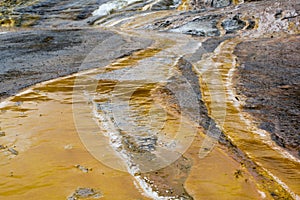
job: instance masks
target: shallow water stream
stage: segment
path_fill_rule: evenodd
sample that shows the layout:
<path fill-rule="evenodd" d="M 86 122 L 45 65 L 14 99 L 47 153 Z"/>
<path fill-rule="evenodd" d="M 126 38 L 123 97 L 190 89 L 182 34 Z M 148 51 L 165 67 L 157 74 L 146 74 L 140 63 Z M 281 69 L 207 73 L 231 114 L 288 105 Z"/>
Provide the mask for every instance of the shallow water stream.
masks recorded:
<path fill-rule="evenodd" d="M 78 188 L 92 188 L 101 193 L 101 199 L 217 199 L 273 199 L 275 194 L 278 198 L 295 199 L 299 198 L 300 166 L 299 160 L 275 145 L 266 133 L 256 128 L 251 122 L 252 118 L 241 112 L 232 84 L 232 75 L 237 64 L 233 52 L 234 48 L 242 39 L 237 37 L 224 41 L 212 52 L 199 55 L 204 39 L 181 34 L 139 30 L 140 27 L 153 21 L 156 16 L 167 16 L 172 11 L 161 11 L 145 14 L 139 14 L 126 18 L 109 20 L 100 26 L 106 29 L 111 30 L 125 37 L 130 36 L 150 39 L 154 42 L 150 47 L 135 52 L 130 55 L 113 61 L 108 66 L 83 71 L 73 75 L 41 83 L 31 87 L 1 103 L 0 128 L 6 135 L 0 138 L 0 178 L 0 199 L 66 199 Z M 206 106 L 208 115 L 215 123 L 220 132 L 214 133 L 210 132 L 211 123 L 207 128 L 201 127 L 200 109 L 200 97 Z M 181 66 L 182 58 L 193 65 L 189 76 L 185 76 Z M 218 143 L 222 131 L 234 145 L 230 147 Z M 101 56 L 98 51 L 104 44 L 100 44 L 87 56 Z M 200 90 L 196 91 L 189 78 L 196 78 Z M 80 68 L 85 69 L 85 61 Z"/>

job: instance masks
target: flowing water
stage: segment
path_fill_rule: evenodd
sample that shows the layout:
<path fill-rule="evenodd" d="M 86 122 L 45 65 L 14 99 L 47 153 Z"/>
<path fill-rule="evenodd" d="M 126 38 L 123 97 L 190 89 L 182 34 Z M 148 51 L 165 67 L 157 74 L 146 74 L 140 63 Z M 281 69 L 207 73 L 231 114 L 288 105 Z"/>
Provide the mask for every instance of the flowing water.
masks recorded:
<path fill-rule="evenodd" d="M 239 103 L 234 97 L 234 90 L 232 84 L 232 75 L 236 66 L 233 50 L 242 38 L 233 38 L 221 43 L 212 53 L 206 53 L 197 58 L 197 53 L 202 47 L 203 38 L 195 38 L 188 35 L 139 30 L 140 27 L 152 21 L 157 17 L 166 16 L 176 11 L 159 11 L 116 19 L 107 20 L 102 26 L 123 36 L 131 36 L 152 39 L 153 43 L 149 48 L 135 52 L 129 56 L 113 61 L 105 67 L 84 71 L 65 77 L 41 83 L 31 87 L 1 103 L 0 128 L 6 135 L 0 138 L 0 144 L 5 145 L 0 154 L 0 197 L 4 199 L 66 199 L 75 190 L 80 187 L 94 188 L 102 193 L 104 199 L 218 199 L 272 199 L 272 192 L 280 197 L 299 199 L 300 164 L 298 159 L 293 157 L 275 145 L 266 133 L 256 128 L 251 122 L 251 118 L 241 112 Z M 221 132 L 212 135 L 200 125 L 199 95 L 179 69 L 181 59 L 191 60 L 199 86 L 202 99 L 206 106 L 208 115 L 215 121 L 216 125 L 246 157 L 249 162 L 255 163 L 255 168 L 250 169 L 246 164 L 238 159 L 231 149 L 218 143 Z M 100 44 L 87 56 L 102 56 L 94 53 L 104 44 Z M 160 92 L 167 88 L 168 93 Z"/>

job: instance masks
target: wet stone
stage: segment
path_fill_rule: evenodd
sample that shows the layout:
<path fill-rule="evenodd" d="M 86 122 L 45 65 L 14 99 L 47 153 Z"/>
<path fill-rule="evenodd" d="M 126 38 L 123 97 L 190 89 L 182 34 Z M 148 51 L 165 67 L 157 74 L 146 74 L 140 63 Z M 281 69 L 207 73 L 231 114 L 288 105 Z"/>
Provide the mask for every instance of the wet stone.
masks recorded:
<path fill-rule="evenodd" d="M 104 196 L 102 194 L 100 191 L 95 191 L 94 189 L 90 188 L 79 188 L 71 195 L 73 196 L 68 197 L 67 200 L 79 200 L 84 198 L 88 198 L 99 199 Z"/>
<path fill-rule="evenodd" d="M 233 18 L 224 20 L 221 25 L 226 31 L 227 34 L 231 33 L 235 33 L 237 30 L 241 30 L 242 29 L 246 26 L 246 22 L 242 21 L 237 14 Z"/>
<path fill-rule="evenodd" d="M 157 1 L 153 4 L 152 5 L 150 9 L 153 10 L 163 10 L 168 9 L 172 6 L 174 5 L 173 0 L 160 0 L 158 1 Z"/>
<path fill-rule="evenodd" d="M 215 0 L 213 1 L 212 2 L 212 7 L 219 8 L 229 6 L 231 4 L 231 0 Z"/>
<path fill-rule="evenodd" d="M 256 25 L 256 22 L 252 20 L 248 20 L 248 24 L 247 29 L 248 30 L 254 29 Z"/>
<path fill-rule="evenodd" d="M 125 39 L 121 36 L 109 31 L 86 29 L 58 29 L 53 30 L 49 29 L 37 30 L 33 29 L 22 31 L 11 32 L 11 34 L 0 34 L 0 61 L 0 80 L 1 84 L 0 91 L 0 99 L 5 98 L 16 93 L 21 89 L 40 82 L 78 72 L 78 71 L 107 65 L 112 60 L 116 58 L 128 55 L 137 50 L 142 49 L 151 44 L 150 40 L 135 38 Z M 100 54 L 104 49 L 103 47 L 99 53 L 99 56 L 95 56 L 95 59 L 85 62 L 83 62 L 91 51 L 106 40 L 108 50 L 112 48 L 115 50 L 108 54 Z"/>
<path fill-rule="evenodd" d="M 300 71 L 299 65 L 300 61 L 298 56 L 300 39 L 299 35 L 290 35 L 292 36 L 258 39 L 251 41 L 246 41 L 237 45 L 234 54 L 238 56 L 238 61 L 240 65 L 237 69 L 235 76 L 239 80 L 234 84 L 237 90 L 237 94 L 241 94 L 245 97 L 243 109 L 254 117 L 256 122 L 260 128 L 270 133 L 272 139 L 280 146 L 287 150 L 295 156 L 300 157 L 299 119 L 300 119 L 299 95 L 300 87 L 299 79 Z"/>
<path fill-rule="evenodd" d="M 184 188 L 183 185 L 191 168 L 192 162 L 192 161 L 182 156 L 180 158 L 171 164 L 164 168 L 158 170 L 145 173 L 142 173 L 141 176 L 146 183 L 150 185 L 153 191 L 157 192 L 160 196 L 169 197 L 168 199 L 192 200 L 193 198 L 187 192 Z"/>
<path fill-rule="evenodd" d="M 90 169 L 81 165 L 78 164 L 74 166 L 83 172 L 86 173 L 88 173 L 90 171 L 92 171 L 92 169 Z"/>
<path fill-rule="evenodd" d="M 172 32 L 177 32 L 191 35 L 202 36 L 218 36 L 221 34 L 220 33 L 217 27 L 217 24 L 220 17 L 219 15 L 207 15 L 209 16 L 199 17 L 197 18 L 192 21 L 185 24 L 176 28 L 169 30 Z"/>
<path fill-rule="evenodd" d="M 204 8 L 208 8 L 212 7 L 217 8 L 221 8 L 231 5 L 232 1 L 233 0 L 190 0 L 189 2 L 191 7 L 194 9 L 198 10 L 199 9 Z"/>
<path fill-rule="evenodd" d="M 14 155 L 18 155 L 20 153 L 18 151 L 13 148 L 8 148 L 8 151 Z"/>
<path fill-rule="evenodd" d="M 1 131 L 0 132 L 0 137 L 2 137 L 6 135 L 5 132 Z"/>
<path fill-rule="evenodd" d="M 262 122 L 259 126 L 259 128 L 267 131 L 271 133 L 274 133 L 275 131 L 275 127 L 274 123 L 270 122 Z"/>
<path fill-rule="evenodd" d="M 157 141 L 157 137 L 155 136 L 151 136 L 147 137 L 139 137 L 137 138 L 137 142 L 139 146 L 140 149 L 148 151 L 154 151 L 156 148 Z"/>

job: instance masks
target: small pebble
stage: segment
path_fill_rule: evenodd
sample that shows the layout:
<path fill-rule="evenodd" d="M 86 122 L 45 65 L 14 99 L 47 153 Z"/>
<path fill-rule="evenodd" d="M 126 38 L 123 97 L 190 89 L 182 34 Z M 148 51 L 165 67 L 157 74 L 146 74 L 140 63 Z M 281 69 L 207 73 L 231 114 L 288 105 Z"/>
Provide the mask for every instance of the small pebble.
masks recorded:
<path fill-rule="evenodd" d="M 102 194 L 100 191 L 95 191 L 94 189 L 90 188 L 79 188 L 73 193 L 74 194 L 66 199 L 69 200 L 75 200 L 83 198 L 89 198 L 89 197 L 91 198 L 98 199 L 104 196 Z"/>
<path fill-rule="evenodd" d="M 73 148 L 72 144 L 67 144 L 69 145 L 66 145 L 65 144 L 64 149 L 69 150 Z"/>
<path fill-rule="evenodd" d="M 2 137 L 6 135 L 5 132 L 1 131 L 0 132 L 0 137 Z"/>
<path fill-rule="evenodd" d="M 85 167 L 78 164 L 79 165 L 75 165 L 75 167 L 82 171 L 82 172 L 87 173 L 90 171 L 92 171 L 92 169 L 89 169 Z"/>
<path fill-rule="evenodd" d="M 18 155 L 20 153 L 18 151 L 12 148 L 8 148 L 8 151 L 12 153 L 14 155 Z"/>

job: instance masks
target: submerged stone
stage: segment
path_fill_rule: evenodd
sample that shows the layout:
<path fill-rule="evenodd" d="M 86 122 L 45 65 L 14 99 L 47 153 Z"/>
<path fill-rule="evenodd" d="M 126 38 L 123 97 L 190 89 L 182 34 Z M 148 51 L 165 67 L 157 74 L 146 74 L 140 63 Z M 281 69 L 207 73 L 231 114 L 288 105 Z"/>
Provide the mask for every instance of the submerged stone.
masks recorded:
<path fill-rule="evenodd" d="M 86 173 L 87 173 L 93 169 L 90 169 L 81 165 L 77 164 L 77 165 L 74 166 L 83 172 Z"/>
<path fill-rule="evenodd" d="M 18 151 L 13 148 L 8 148 L 8 151 L 12 153 L 14 155 L 18 155 L 20 153 Z"/>
<path fill-rule="evenodd" d="M 0 137 L 2 137 L 6 135 L 5 132 L 1 131 L 0 132 Z"/>
<path fill-rule="evenodd" d="M 69 200 L 78 200 L 84 198 L 88 198 L 99 199 L 104 196 L 102 194 L 102 193 L 91 188 L 79 188 L 73 193 L 74 194 L 66 199 Z"/>

